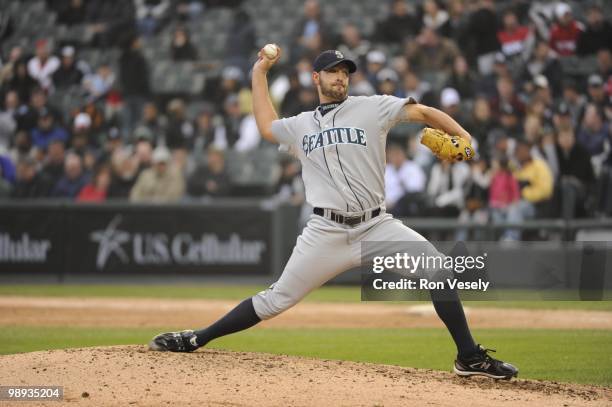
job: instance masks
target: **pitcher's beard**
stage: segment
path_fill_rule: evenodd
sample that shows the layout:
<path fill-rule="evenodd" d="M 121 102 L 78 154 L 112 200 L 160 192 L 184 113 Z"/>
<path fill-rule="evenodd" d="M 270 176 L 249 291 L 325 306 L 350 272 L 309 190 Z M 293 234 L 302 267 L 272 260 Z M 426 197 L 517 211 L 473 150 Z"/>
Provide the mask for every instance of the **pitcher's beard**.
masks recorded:
<path fill-rule="evenodd" d="M 321 83 L 321 93 L 325 96 L 335 101 L 341 101 L 346 99 L 348 91 L 348 86 L 341 89 L 343 90 L 339 90 L 339 88 L 332 85 L 328 86 Z"/>

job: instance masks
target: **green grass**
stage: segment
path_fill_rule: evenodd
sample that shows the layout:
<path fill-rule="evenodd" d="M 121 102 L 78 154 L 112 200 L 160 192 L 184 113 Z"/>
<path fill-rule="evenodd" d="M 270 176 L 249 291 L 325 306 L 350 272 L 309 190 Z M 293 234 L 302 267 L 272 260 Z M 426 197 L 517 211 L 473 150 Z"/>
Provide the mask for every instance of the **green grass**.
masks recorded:
<path fill-rule="evenodd" d="M 242 351 L 252 351 L 389 364 L 449 371 L 455 350 L 445 329 L 254 329 L 238 334 L 222 338 L 212 343 L 210 347 Z M 498 349 L 497 357 L 517 364 L 521 370 L 520 377 L 612 386 L 612 332 L 593 330 L 553 330 L 481 329 L 473 332 L 480 342 Z M 0 354 L 4 354 L 60 348 L 128 344 L 144 344 L 157 332 L 178 327 L 169 327 L 156 329 L 80 328 L 59 328 L 4 326 L 0 335 Z"/>
<path fill-rule="evenodd" d="M 0 286 L 0 295 L 74 297 L 120 297 L 143 298 L 196 299 L 217 299 L 240 300 L 252 295 L 267 287 L 255 285 L 123 285 L 66 285 L 8 285 Z M 569 309 L 602 310 L 612 311 L 612 301 L 467 301 L 466 305 L 474 307 L 489 307 L 539 309 Z M 312 292 L 305 300 L 312 302 L 360 302 L 360 287 L 334 286 L 326 286 Z"/>

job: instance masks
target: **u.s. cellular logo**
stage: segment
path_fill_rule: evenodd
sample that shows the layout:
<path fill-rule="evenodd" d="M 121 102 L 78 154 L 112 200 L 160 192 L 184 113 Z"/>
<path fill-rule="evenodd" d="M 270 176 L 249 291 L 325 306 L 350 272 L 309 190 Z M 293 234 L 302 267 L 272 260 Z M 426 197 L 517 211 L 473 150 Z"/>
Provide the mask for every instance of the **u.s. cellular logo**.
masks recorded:
<path fill-rule="evenodd" d="M 183 265 L 237 264 L 246 265 L 256 265 L 260 263 L 266 246 L 265 240 L 245 240 L 235 233 L 231 234 L 227 240 L 220 239 L 216 234 L 203 234 L 199 236 L 194 236 L 189 233 L 180 233 L 172 235 L 162 232 L 131 232 L 118 228 L 123 218 L 116 215 L 105 229 L 93 231 L 90 235 L 90 239 L 98 244 L 96 259 L 96 269 L 103 270 L 111 258 L 115 258 L 122 264 L 133 263 L 139 265 L 168 265 L 172 264 Z"/>
<path fill-rule="evenodd" d="M 0 262 L 23 263 L 42 263 L 47 262 L 48 254 L 52 246 L 51 241 L 46 239 L 36 239 L 31 237 L 27 232 L 18 237 L 13 237 L 7 233 L 0 233 Z"/>

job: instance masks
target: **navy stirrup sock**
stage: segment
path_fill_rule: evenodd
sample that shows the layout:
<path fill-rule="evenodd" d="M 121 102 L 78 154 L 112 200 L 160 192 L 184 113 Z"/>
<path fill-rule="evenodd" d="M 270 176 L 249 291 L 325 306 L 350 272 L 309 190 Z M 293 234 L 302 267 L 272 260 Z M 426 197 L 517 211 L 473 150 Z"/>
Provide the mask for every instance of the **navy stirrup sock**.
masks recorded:
<path fill-rule="evenodd" d="M 244 330 L 253 326 L 262 321 L 257 315 L 254 308 L 252 298 L 248 298 L 242 302 L 220 319 L 208 327 L 194 332 L 197 338 L 197 342 L 199 346 L 203 346 L 212 340 L 219 337 Z"/>
<path fill-rule="evenodd" d="M 430 293 L 433 305 L 440 319 L 443 321 L 451 335 L 457 347 L 457 350 L 460 357 L 468 357 L 476 352 L 477 347 L 471 335 L 463 309 L 462 305 L 456 290 L 446 289 L 444 290 L 430 290 Z"/>

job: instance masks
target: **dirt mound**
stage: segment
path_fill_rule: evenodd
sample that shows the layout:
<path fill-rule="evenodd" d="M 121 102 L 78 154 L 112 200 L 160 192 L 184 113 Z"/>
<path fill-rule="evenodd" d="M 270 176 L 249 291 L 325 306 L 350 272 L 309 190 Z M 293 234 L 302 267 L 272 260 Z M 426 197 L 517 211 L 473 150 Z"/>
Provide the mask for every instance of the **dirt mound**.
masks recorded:
<path fill-rule="evenodd" d="M 462 379 L 449 373 L 392 366 L 252 353 L 220 351 L 207 349 L 190 354 L 178 354 L 151 352 L 140 346 L 119 346 L 113 347 L 70 349 L 0 356 L 0 382 L 4 385 L 64 385 L 64 402 L 52 405 L 127 406 L 189 405 L 236 406 L 389 406 L 422 405 L 451 406 L 463 405 L 478 406 L 504 405 L 581 406 L 608 406 L 612 404 L 612 389 L 529 380 L 497 381 L 476 378 Z"/>

